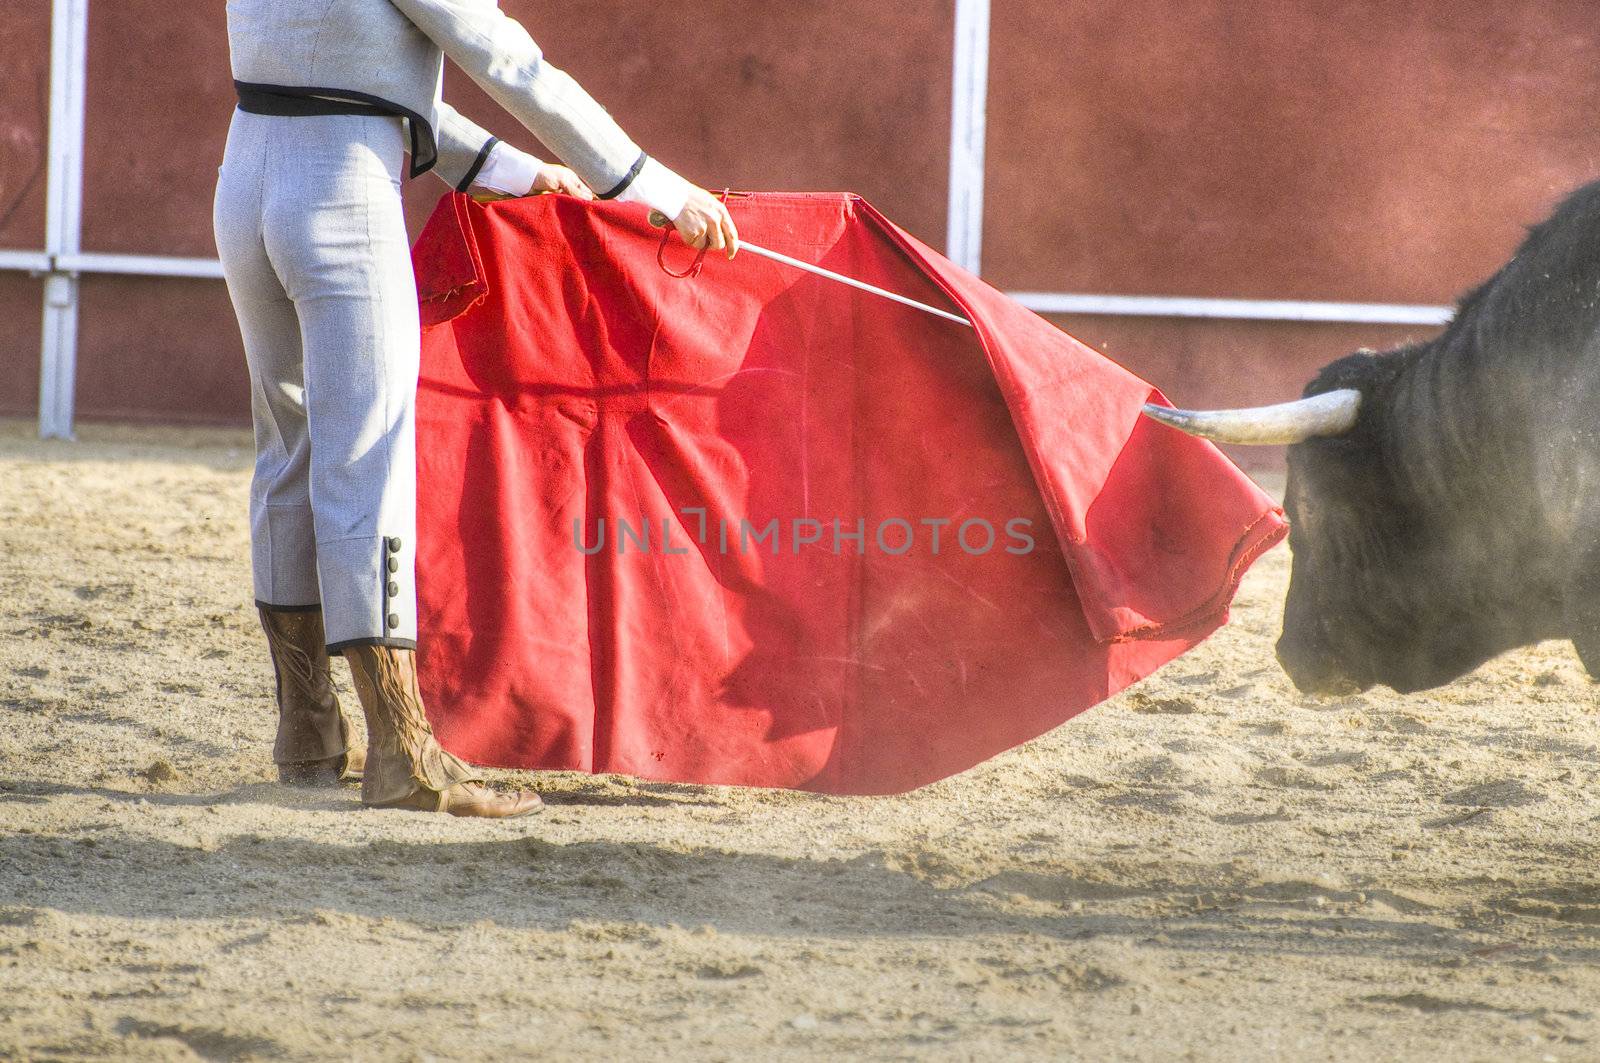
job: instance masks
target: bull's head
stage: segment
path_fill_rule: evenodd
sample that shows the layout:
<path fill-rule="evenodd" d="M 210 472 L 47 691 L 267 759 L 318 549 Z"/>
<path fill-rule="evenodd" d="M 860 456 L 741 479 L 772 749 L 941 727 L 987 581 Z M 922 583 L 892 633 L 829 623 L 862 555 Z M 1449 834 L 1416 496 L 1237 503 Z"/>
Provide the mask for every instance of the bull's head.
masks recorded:
<path fill-rule="evenodd" d="M 1496 651 L 1438 605 L 1443 596 L 1437 582 L 1454 578 L 1440 544 L 1412 522 L 1397 503 L 1394 479 L 1378 440 L 1391 382 L 1404 354 L 1376 355 L 1364 351 L 1328 366 L 1297 402 L 1243 410 L 1190 411 L 1150 405 L 1143 411 L 1152 419 L 1197 436 L 1228 444 L 1288 444 L 1288 481 L 1285 504 L 1291 523 L 1292 571 L 1277 657 L 1296 686 L 1307 693 L 1349 693 L 1382 683 L 1404 692 L 1436 686 L 1468 671 Z"/>

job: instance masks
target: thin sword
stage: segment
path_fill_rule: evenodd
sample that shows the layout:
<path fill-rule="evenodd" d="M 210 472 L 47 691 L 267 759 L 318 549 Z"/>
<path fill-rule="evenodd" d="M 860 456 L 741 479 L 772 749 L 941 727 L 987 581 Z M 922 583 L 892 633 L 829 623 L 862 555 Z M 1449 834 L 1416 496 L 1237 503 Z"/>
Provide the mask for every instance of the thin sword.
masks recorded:
<path fill-rule="evenodd" d="M 964 317 L 856 279 L 766 248 L 741 239 L 739 249 L 761 256 L 880 297 L 970 327 L 972 322 Z M 665 216 L 657 212 L 651 212 L 651 222 L 661 227 L 667 223 Z"/>

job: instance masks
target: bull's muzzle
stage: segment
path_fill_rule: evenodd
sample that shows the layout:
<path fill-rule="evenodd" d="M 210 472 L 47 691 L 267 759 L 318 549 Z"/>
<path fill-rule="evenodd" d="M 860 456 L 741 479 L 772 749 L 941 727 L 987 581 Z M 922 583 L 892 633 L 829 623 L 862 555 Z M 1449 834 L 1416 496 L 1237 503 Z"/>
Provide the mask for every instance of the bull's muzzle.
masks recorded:
<path fill-rule="evenodd" d="M 1327 650 L 1285 633 L 1276 644 L 1276 658 L 1300 693 L 1323 696 L 1346 696 L 1360 692 L 1370 686 L 1351 676 Z"/>

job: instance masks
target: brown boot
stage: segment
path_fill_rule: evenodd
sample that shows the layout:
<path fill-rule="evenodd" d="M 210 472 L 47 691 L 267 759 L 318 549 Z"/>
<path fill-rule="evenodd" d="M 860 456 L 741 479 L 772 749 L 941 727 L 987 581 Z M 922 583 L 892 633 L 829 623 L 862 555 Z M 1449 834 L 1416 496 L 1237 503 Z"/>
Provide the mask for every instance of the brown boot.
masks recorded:
<path fill-rule="evenodd" d="M 281 783 L 311 787 L 331 787 L 361 778 L 366 752 L 350 746 L 350 728 L 333 691 L 320 609 L 281 609 L 264 606 L 258 608 L 269 645 L 277 679 L 278 727 L 273 753 Z"/>
<path fill-rule="evenodd" d="M 504 796 L 484 786 L 472 768 L 440 747 L 425 713 L 419 689 L 413 651 L 385 646 L 353 646 L 344 650 L 368 724 L 369 754 L 362 784 L 362 802 L 371 807 L 443 812 L 462 817 L 505 818 L 527 815 L 543 807 L 538 795 L 527 791 Z"/>

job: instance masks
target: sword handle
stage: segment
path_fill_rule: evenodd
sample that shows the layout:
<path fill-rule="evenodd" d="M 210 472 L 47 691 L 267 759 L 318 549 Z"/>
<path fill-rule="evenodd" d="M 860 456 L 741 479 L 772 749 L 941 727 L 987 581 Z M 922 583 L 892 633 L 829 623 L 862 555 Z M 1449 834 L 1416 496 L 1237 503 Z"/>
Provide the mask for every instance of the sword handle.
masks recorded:
<path fill-rule="evenodd" d="M 663 228 L 667 227 L 670 221 L 665 214 L 657 210 L 650 210 L 648 219 L 651 226 L 658 228 Z"/>

